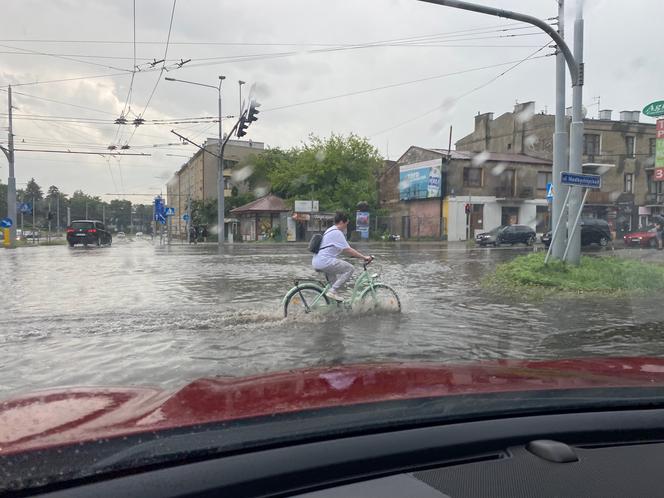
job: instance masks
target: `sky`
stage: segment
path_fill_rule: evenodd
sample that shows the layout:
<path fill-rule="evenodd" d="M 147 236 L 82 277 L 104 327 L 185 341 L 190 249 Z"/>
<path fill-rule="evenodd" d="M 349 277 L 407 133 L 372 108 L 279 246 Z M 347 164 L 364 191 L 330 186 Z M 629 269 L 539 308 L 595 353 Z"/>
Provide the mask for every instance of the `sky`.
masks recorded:
<path fill-rule="evenodd" d="M 253 84 L 261 113 L 245 138 L 284 148 L 304 143 L 309 135 L 356 134 L 368 138 L 385 158 L 396 159 L 411 145 L 446 149 L 451 125 L 454 142 L 472 131 L 475 114 L 494 111 L 496 117 L 512 110 L 516 102 L 536 101 L 536 111 L 553 112 L 555 95 L 555 60 L 550 39 L 537 29 L 521 23 L 412 0 L 112 0 L 2 0 L 0 20 L 0 145 L 7 146 L 7 85 L 12 85 L 17 184 L 21 189 L 33 176 L 45 191 L 52 183 L 68 194 L 79 189 L 106 199 L 124 198 L 143 203 L 164 190 L 168 179 L 197 149 L 179 142 L 172 129 L 198 143 L 217 135 L 217 89 L 163 80 L 166 76 L 216 86 L 222 74 L 223 116 L 237 116 L 240 107 L 239 80 L 244 80 L 243 99 Z M 589 117 L 596 117 L 599 108 L 613 110 L 615 120 L 621 110 L 640 110 L 651 101 L 664 99 L 660 86 L 664 72 L 658 60 L 657 24 L 648 20 L 664 18 L 664 3 L 660 0 L 586 0 L 584 5 L 586 75 L 583 100 Z M 558 14 L 556 0 L 477 0 L 483 4 L 551 20 Z M 572 46 L 575 0 L 566 0 L 565 37 Z M 100 156 L 112 147 L 130 146 L 122 152 L 144 156 Z M 113 123 L 124 114 L 130 123 L 139 116 L 146 122 L 138 127 Z M 9 169 L 4 156 L 0 155 L 0 179 L 6 184 Z M 34 152 L 28 150 L 93 152 L 97 154 Z M 222 120 L 226 131 L 233 127 L 233 117 Z M 567 75 L 567 103 L 571 106 L 571 85 Z"/>

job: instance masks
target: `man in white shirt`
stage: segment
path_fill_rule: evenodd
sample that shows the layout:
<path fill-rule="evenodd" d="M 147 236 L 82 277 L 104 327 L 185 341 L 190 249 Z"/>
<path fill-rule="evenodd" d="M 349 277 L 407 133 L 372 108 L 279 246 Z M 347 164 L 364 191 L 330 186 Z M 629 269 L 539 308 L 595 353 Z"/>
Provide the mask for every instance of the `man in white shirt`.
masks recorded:
<path fill-rule="evenodd" d="M 337 212 L 334 219 L 334 225 L 327 229 L 323 235 L 319 251 L 313 256 L 312 263 L 314 269 L 325 272 L 332 285 L 325 295 L 338 301 L 344 300 L 339 294 L 339 290 L 349 279 L 353 272 L 353 266 L 349 263 L 337 258 L 342 253 L 348 256 L 362 259 L 366 262 L 370 262 L 373 257 L 364 255 L 350 247 L 346 239 L 345 234 L 349 221 L 348 214 Z"/>

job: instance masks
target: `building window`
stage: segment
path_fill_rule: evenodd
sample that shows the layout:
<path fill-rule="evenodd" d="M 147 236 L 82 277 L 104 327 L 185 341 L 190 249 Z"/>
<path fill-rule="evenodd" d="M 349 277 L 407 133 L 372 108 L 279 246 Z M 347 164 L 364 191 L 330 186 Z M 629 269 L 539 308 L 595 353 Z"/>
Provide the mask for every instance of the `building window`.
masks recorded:
<path fill-rule="evenodd" d="M 596 134 L 584 134 L 583 145 L 583 154 L 587 156 L 595 156 L 600 154 L 600 135 Z"/>
<path fill-rule="evenodd" d="M 626 150 L 626 157 L 631 158 L 635 157 L 635 137 L 633 136 L 626 136 L 625 138 Z"/>
<path fill-rule="evenodd" d="M 632 193 L 633 191 L 633 174 L 629 173 L 625 173 L 624 176 L 624 192 L 628 193 Z"/>
<path fill-rule="evenodd" d="M 463 183 L 464 187 L 482 187 L 482 168 L 464 168 L 463 173 Z"/>
<path fill-rule="evenodd" d="M 656 154 L 656 138 L 650 138 L 649 141 L 649 157 L 650 157 L 654 158 Z"/>
<path fill-rule="evenodd" d="M 537 177 L 537 189 L 541 190 L 545 190 L 548 183 L 552 183 L 552 173 L 548 172 L 538 172 Z"/>

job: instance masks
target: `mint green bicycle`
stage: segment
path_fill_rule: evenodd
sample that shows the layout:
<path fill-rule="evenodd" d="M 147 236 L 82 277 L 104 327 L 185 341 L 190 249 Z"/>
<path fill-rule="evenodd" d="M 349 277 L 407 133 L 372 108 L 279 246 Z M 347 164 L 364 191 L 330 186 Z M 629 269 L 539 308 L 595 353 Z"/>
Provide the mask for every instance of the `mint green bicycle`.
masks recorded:
<path fill-rule="evenodd" d="M 300 317 L 315 313 L 320 313 L 340 308 L 351 309 L 355 308 L 361 311 L 373 311 L 378 309 L 386 311 L 401 312 L 401 303 L 398 295 L 394 289 L 386 284 L 379 282 L 377 273 L 370 274 L 367 267 L 373 260 L 373 256 L 370 262 L 363 264 L 363 270 L 357 278 L 350 298 L 341 303 L 325 295 L 331 286 L 326 274 L 326 282 L 312 278 L 307 277 L 296 279 L 293 287 L 286 294 L 282 301 L 285 317 Z"/>

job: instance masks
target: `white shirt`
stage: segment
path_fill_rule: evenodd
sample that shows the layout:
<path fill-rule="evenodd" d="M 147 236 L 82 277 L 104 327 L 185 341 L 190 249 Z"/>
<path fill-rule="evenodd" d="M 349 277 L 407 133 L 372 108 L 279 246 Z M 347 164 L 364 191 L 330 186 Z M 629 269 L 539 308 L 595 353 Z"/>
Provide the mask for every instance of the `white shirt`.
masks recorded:
<path fill-rule="evenodd" d="M 322 269 L 337 258 L 343 250 L 350 247 L 343 233 L 340 229 L 333 225 L 324 232 L 319 252 L 312 257 L 312 264 L 315 269 Z"/>

